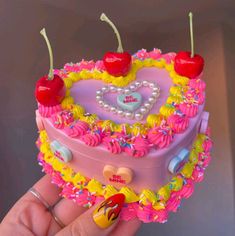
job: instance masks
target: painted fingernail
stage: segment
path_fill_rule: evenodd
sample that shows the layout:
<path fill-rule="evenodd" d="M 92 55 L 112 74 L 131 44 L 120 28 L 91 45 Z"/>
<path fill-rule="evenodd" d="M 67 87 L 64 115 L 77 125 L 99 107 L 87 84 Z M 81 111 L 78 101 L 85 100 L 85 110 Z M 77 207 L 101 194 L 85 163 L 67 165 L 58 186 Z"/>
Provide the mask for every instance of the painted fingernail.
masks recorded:
<path fill-rule="evenodd" d="M 115 222 L 119 215 L 123 206 L 125 199 L 125 195 L 120 193 L 121 194 L 117 194 L 110 197 L 104 201 L 97 207 L 93 213 L 93 217 L 94 221 L 99 227 L 103 229 L 107 228 L 113 224 Z"/>

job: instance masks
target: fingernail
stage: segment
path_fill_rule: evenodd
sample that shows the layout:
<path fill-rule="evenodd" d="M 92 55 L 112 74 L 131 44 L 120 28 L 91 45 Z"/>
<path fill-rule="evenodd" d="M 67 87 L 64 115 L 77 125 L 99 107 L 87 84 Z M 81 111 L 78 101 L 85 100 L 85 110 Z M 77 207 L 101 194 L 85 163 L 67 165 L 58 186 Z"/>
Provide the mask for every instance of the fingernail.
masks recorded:
<path fill-rule="evenodd" d="M 103 229 L 107 228 L 113 224 L 117 219 L 122 208 L 125 200 L 125 195 L 120 193 L 121 194 L 117 194 L 110 197 L 104 201 L 97 207 L 93 213 L 93 217 L 94 221 L 99 227 Z"/>

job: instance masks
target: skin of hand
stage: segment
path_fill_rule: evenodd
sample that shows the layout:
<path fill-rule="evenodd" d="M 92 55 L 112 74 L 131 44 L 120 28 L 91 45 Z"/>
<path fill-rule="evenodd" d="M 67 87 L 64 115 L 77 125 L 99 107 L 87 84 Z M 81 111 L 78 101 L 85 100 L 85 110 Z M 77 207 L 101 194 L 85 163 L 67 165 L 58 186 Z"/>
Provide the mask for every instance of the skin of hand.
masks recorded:
<path fill-rule="evenodd" d="M 92 235 L 101 236 L 110 235 L 114 236 L 121 235 L 131 236 L 135 234 L 141 225 L 141 222 L 137 219 L 129 221 L 119 221 L 119 217 L 115 220 L 113 224 L 106 228 L 102 228 L 95 223 L 93 216 L 96 209 L 100 209 L 100 203 L 88 209 L 82 207 L 70 200 L 60 198 L 59 196 L 61 189 L 52 184 L 49 176 L 46 175 L 33 186 L 37 190 L 50 206 L 53 206 L 53 212 L 66 227 L 63 228 L 55 221 L 50 212 L 32 193 L 28 192 L 20 198 L 10 210 L 3 220 L 0 225 L 0 235 L 11 236 L 30 236 L 34 235 L 41 236 L 53 235 L 60 236 L 94 236 Z"/>

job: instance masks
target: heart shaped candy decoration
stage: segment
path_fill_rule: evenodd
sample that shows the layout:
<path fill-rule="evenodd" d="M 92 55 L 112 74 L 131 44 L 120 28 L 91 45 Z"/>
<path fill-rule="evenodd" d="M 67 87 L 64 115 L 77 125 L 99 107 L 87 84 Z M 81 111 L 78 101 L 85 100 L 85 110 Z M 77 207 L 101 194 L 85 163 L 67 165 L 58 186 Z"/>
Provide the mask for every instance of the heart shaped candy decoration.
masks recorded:
<path fill-rule="evenodd" d="M 55 157 L 59 160 L 66 163 L 69 162 L 72 158 L 72 154 L 70 150 L 66 147 L 61 145 L 58 141 L 55 140 L 50 143 L 50 147 Z"/>
<path fill-rule="evenodd" d="M 122 186 L 127 184 L 131 182 L 133 177 L 133 173 L 131 169 L 124 167 L 117 168 L 111 165 L 106 165 L 103 170 L 103 175 L 107 182 L 111 183 L 114 186 L 118 188 L 122 187 Z"/>
<path fill-rule="evenodd" d="M 154 83 L 144 80 L 146 81 L 137 81 L 124 88 L 117 87 L 112 85 L 102 87 L 100 90 L 96 91 L 96 101 L 98 102 L 99 106 L 103 108 L 107 111 L 109 111 L 122 117 L 129 119 L 142 120 L 144 115 L 148 113 L 156 102 L 160 94 L 160 89 L 158 85 Z M 118 107 L 113 106 L 104 101 L 103 96 L 109 92 L 114 93 L 118 93 L 117 101 Z M 152 91 L 150 96 L 146 102 L 141 106 L 142 98 L 141 94 L 135 91 L 142 87 L 149 87 Z"/>
<path fill-rule="evenodd" d="M 168 169 L 172 174 L 177 174 L 175 173 L 181 172 L 179 171 L 183 168 L 184 164 L 188 161 L 189 156 L 189 152 L 186 148 L 182 149 L 178 155 L 171 160 L 169 164 Z"/>

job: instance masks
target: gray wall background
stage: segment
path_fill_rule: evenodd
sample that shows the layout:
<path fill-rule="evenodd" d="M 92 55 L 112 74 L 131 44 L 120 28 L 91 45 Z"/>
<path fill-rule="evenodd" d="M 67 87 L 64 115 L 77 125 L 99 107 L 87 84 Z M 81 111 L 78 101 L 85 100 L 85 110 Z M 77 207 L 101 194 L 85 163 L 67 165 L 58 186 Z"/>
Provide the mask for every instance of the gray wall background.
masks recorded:
<path fill-rule="evenodd" d="M 215 144 L 212 163 L 206 172 L 205 181 L 197 185 L 194 194 L 190 199 L 183 202 L 182 207 L 177 214 L 172 214 L 167 224 L 144 224 L 137 235 L 200 235 L 227 236 L 234 235 L 234 155 L 235 127 L 234 123 L 235 115 L 234 95 L 235 81 L 234 77 L 235 47 L 235 2 L 227 0 L 177 0 L 149 0 L 145 1 L 137 0 L 114 1 L 106 0 L 94 1 L 66 0 L 0 0 L 0 115 L 0 217 L 2 218 L 8 210 L 14 203 L 42 174 L 36 160 L 37 150 L 34 143 L 37 137 L 37 132 L 34 117 L 36 105 L 34 97 L 34 89 L 35 83 L 48 69 L 48 54 L 39 32 L 42 27 L 46 27 L 51 41 L 53 45 L 56 67 L 61 68 L 65 62 L 76 62 L 82 59 L 97 59 L 102 57 L 105 51 L 116 48 L 116 42 L 112 31 L 98 20 L 100 13 L 105 12 L 116 22 L 122 35 L 124 47 L 133 53 L 143 47 L 149 50 L 155 47 L 159 47 L 165 52 L 183 50 L 189 50 L 188 23 L 187 13 L 191 9 L 194 13 L 196 51 L 205 57 L 206 63 L 204 77 L 207 83 L 207 109 L 211 115 L 210 123 Z"/>

